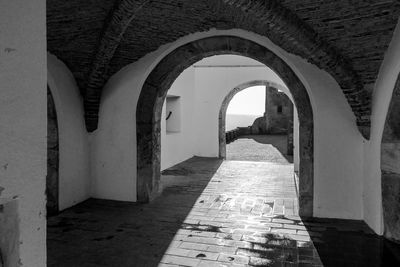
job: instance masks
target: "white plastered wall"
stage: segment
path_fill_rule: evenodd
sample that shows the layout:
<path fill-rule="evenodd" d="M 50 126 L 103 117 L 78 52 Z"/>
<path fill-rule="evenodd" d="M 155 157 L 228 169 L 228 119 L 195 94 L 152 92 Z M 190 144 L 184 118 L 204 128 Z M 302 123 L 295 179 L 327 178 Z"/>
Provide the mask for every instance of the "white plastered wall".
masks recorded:
<path fill-rule="evenodd" d="M 18 198 L 18 211 L 20 219 L 19 227 L 20 231 L 19 245 L 20 249 L 20 266 L 42 267 L 46 265 L 46 225 L 45 196 L 46 162 L 46 126 L 47 122 L 46 115 L 47 104 L 46 77 L 46 2 L 39 0 L 14 0 L 12 1 L 0 1 L 0 126 L 0 186 L 5 189 L 1 194 L 1 198 Z"/>
<path fill-rule="evenodd" d="M 147 55 L 140 60 L 124 68 L 110 79 L 106 86 L 103 96 L 101 105 L 99 127 L 93 137 L 92 173 L 94 180 L 95 196 L 99 197 L 123 200 L 136 200 L 136 129 L 135 114 L 137 101 L 145 79 L 160 60 L 171 51 L 185 43 L 206 37 L 220 35 L 229 35 L 242 37 L 256 42 L 267 47 L 287 62 L 302 81 L 309 93 L 314 115 L 314 215 L 318 217 L 329 217 L 353 219 L 363 219 L 362 197 L 363 167 L 362 161 L 363 155 L 363 139 L 357 129 L 354 116 L 339 86 L 330 75 L 296 56 L 287 53 L 275 45 L 265 37 L 241 30 L 229 30 L 225 31 L 211 30 L 207 32 L 198 33 L 184 37 L 173 43 L 162 46 L 156 51 Z"/>
<path fill-rule="evenodd" d="M 180 96 L 182 107 L 182 131 L 178 133 L 168 133 L 166 130 L 166 115 L 165 102 L 163 109 L 161 125 L 161 169 L 163 170 L 187 159 L 193 156 L 212 157 L 218 157 L 219 153 L 218 135 L 219 131 L 219 114 L 222 103 L 225 97 L 236 87 L 242 84 L 257 80 L 268 81 L 284 86 L 284 82 L 270 69 L 255 60 L 241 56 L 233 55 L 220 55 L 203 59 L 187 69 L 179 76 L 168 91 L 168 95 Z M 292 99 L 290 92 L 285 88 L 285 93 Z"/>
<path fill-rule="evenodd" d="M 194 145 L 194 137 L 196 133 L 198 122 L 193 120 L 194 102 L 194 83 L 195 71 L 193 67 L 190 67 L 184 71 L 173 84 L 168 92 L 168 95 L 179 96 L 180 108 L 180 120 L 181 120 L 179 132 L 167 132 L 166 125 L 166 105 L 164 101 L 161 122 L 161 171 L 193 156 Z M 171 113 L 171 116 L 175 116 L 176 114 Z"/>
<path fill-rule="evenodd" d="M 362 160 L 363 146 L 363 138 L 356 127 L 355 118 L 339 86 L 336 82 L 330 75 L 314 66 L 297 60 L 296 64 L 298 68 L 305 77 L 311 91 L 310 96 L 313 107 L 314 119 L 314 215 L 318 217 L 353 219 L 362 219 L 362 172 L 363 164 Z"/>
<path fill-rule="evenodd" d="M 218 137 L 218 120 L 220 108 L 225 97 L 236 87 L 245 83 L 257 80 L 264 80 L 279 84 L 284 86 L 283 81 L 270 69 L 266 67 L 259 67 L 260 63 L 254 60 L 245 57 L 229 55 L 230 56 L 216 56 L 207 58 L 195 64 L 195 100 L 194 121 L 196 121 L 196 133 L 194 141 L 196 145 L 194 153 L 198 156 L 211 157 L 218 157 L 219 152 Z M 211 67 L 213 66 L 224 65 L 247 65 L 247 67 Z"/>
<path fill-rule="evenodd" d="M 373 230 L 379 234 L 383 233 L 382 215 L 381 162 L 381 143 L 384 126 L 394 87 L 398 76 L 400 72 L 400 24 L 398 24 L 389 47 L 385 54 L 384 60 L 381 66 L 374 88 L 372 100 L 371 133 L 370 141 L 365 143 L 364 158 L 364 190 L 363 194 L 364 208 L 364 220 Z"/>
<path fill-rule="evenodd" d="M 135 115 L 136 105 L 140 92 L 137 88 L 138 85 L 142 85 L 147 74 L 146 70 L 151 64 L 153 57 L 148 56 L 143 58 L 136 64 L 130 65 L 124 68 L 112 77 L 105 86 L 102 93 L 102 99 L 100 107 L 98 128 L 95 132 L 91 134 L 91 155 L 92 197 L 125 201 L 136 201 L 136 176 L 137 172 L 136 149 L 136 119 Z"/>
<path fill-rule="evenodd" d="M 64 64 L 53 55 L 48 54 L 47 61 L 48 77 L 48 85 L 52 94 L 55 104 L 59 134 L 59 209 L 62 210 L 85 200 L 90 197 L 90 175 L 88 135 L 85 127 L 83 101 L 73 75 Z"/>

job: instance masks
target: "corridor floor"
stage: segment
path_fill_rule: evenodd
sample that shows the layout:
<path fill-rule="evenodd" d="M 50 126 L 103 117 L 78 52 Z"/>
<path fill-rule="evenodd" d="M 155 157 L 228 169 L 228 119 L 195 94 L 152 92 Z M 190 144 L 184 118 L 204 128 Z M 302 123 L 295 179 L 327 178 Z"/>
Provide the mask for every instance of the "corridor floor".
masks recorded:
<path fill-rule="evenodd" d="M 243 136 L 231 143 L 226 146 L 226 159 L 229 160 L 254 161 L 262 161 L 280 163 L 293 163 L 293 156 L 287 154 L 287 135 L 249 135 L 247 136 Z"/>
<path fill-rule="evenodd" d="M 163 193 L 150 204 L 139 204 L 91 199 L 48 219 L 48 266 L 61 267 L 65 266 L 74 267 L 113 266 L 117 267 L 140 266 L 337 266 L 397 266 L 390 251 L 379 237 L 371 233 L 363 223 L 334 220 L 302 220 L 297 215 L 296 191 L 293 180 L 293 165 L 263 162 L 229 161 L 195 157 L 163 172 Z"/>

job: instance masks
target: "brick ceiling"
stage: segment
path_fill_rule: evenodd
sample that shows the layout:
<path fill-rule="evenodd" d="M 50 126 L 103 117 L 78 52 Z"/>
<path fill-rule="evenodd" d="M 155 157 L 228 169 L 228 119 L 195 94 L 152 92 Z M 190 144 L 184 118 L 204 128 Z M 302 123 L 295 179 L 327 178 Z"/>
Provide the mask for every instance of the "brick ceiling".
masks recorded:
<path fill-rule="evenodd" d="M 367 88 L 375 81 L 386 50 L 389 44 L 400 13 L 400 2 L 396 0 L 344 0 L 340 1 L 322 0 L 286 0 L 274 1 L 252 0 L 198 0 L 194 1 L 182 0 L 67 0 L 47 0 L 48 50 L 65 63 L 73 73 L 82 93 L 86 99 L 87 117 L 96 117 L 102 88 L 107 79 L 126 65 L 136 61 L 148 53 L 157 49 L 162 45 L 194 32 L 206 31 L 212 28 L 223 29 L 239 28 L 269 37 L 272 41 L 286 50 L 302 57 L 330 73 L 340 84 L 356 116 L 359 125 L 369 126 L 370 101 L 370 93 Z"/>

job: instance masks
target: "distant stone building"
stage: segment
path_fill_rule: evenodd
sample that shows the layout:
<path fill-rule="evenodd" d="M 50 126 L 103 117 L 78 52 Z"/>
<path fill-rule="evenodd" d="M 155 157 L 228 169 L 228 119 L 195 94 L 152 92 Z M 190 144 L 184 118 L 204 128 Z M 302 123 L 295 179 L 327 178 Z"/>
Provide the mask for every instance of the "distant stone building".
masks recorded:
<path fill-rule="evenodd" d="M 265 110 L 264 116 L 256 119 L 251 127 L 251 134 L 287 134 L 290 127 L 288 126 L 292 123 L 293 115 L 293 105 L 291 101 L 286 94 L 273 87 L 266 87 Z"/>

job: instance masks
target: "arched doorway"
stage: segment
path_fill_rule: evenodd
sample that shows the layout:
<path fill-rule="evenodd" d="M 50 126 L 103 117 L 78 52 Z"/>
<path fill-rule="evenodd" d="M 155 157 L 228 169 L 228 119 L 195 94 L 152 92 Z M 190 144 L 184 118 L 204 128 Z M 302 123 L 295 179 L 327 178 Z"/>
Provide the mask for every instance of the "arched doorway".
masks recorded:
<path fill-rule="evenodd" d="M 138 201 L 146 202 L 152 199 L 158 191 L 160 179 L 160 126 L 162 107 L 169 88 L 182 71 L 194 63 L 206 57 L 215 55 L 230 54 L 245 56 L 256 60 L 264 64 L 276 72 L 289 88 L 298 111 L 299 117 L 299 131 L 300 169 L 299 198 L 300 216 L 312 216 L 313 212 L 313 112 L 306 89 L 294 72 L 284 61 L 267 48 L 256 43 L 242 38 L 230 36 L 218 36 L 197 40 L 177 48 L 160 61 L 147 78 L 142 88 L 139 98 L 136 111 L 137 137 L 137 191 Z"/>
<path fill-rule="evenodd" d="M 382 138 L 381 151 L 381 168 L 382 174 L 381 178 L 382 192 L 383 218 L 384 224 L 384 233 L 385 237 L 398 242 L 400 241 L 400 171 L 400 73 L 394 88 L 391 101 L 387 115 Z"/>
<path fill-rule="evenodd" d="M 58 213 L 59 209 L 59 143 L 58 126 L 57 119 L 57 115 L 55 107 L 54 100 L 49 87 L 47 87 L 47 165 L 46 188 L 46 194 L 47 200 L 46 205 L 47 211 L 47 215 L 53 215 Z"/>
<path fill-rule="evenodd" d="M 286 91 L 285 90 L 282 85 L 270 81 L 262 80 L 256 80 L 248 82 L 239 85 L 234 88 L 227 94 L 222 103 L 220 108 L 218 120 L 218 130 L 219 152 L 219 158 L 226 158 L 226 117 L 227 111 L 229 104 L 235 95 L 244 90 L 250 87 L 257 86 L 265 86 L 269 88 L 274 88 L 282 91 Z"/>

